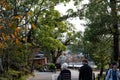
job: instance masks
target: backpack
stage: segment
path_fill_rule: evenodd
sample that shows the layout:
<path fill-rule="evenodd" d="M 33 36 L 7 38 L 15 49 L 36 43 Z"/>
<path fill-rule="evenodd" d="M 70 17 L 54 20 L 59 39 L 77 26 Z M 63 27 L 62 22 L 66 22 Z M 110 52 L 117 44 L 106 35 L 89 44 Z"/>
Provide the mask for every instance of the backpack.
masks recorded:
<path fill-rule="evenodd" d="M 105 74 L 104 79 L 105 80 L 105 78 L 108 73 L 109 69 L 108 68 Z"/>
<path fill-rule="evenodd" d="M 109 80 L 112 80 L 112 70 L 108 69 L 106 72 L 105 77 L 104 75 L 104 80 L 105 80 L 106 76 L 107 76 L 109 71 L 110 71 Z"/>

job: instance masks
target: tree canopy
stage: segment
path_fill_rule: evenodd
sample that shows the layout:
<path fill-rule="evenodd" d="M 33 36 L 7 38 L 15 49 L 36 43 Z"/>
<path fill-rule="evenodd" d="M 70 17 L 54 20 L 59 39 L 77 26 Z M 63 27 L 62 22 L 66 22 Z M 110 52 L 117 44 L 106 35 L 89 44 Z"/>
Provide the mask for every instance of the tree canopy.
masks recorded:
<path fill-rule="evenodd" d="M 3 73 L 7 74 L 11 77 L 8 78 L 14 78 L 12 74 L 9 74 L 9 72 L 9 70 L 14 72 L 15 71 L 21 71 L 21 70 L 23 66 L 24 68 L 25 69 L 29 69 L 31 65 L 31 63 L 29 66 L 29 59 L 30 61 L 32 54 L 33 56 L 32 48 L 33 46 L 41 48 L 39 49 L 41 50 L 45 50 L 51 53 L 52 53 L 53 58 L 57 56 L 55 54 L 57 50 L 61 55 L 61 52 L 66 49 L 65 43 L 66 41 L 63 42 L 64 34 L 73 34 L 71 33 L 75 30 L 67 25 L 71 25 L 68 22 L 64 21 L 57 21 L 61 16 L 59 12 L 54 9 L 55 5 L 56 5 L 62 2 L 66 3 L 70 1 L 71 0 L 52 0 L 48 1 L 44 0 L 1 0 L 0 3 L 0 46 L 0 53 L 3 65 Z M 24 69 L 23 72 L 20 72 L 20 75 L 25 74 L 26 74 L 26 72 Z M 68 41 L 67 41 L 68 43 L 70 42 Z M 29 68 L 27 67 L 28 65 L 29 67 Z"/>
<path fill-rule="evenodd" d="M 64 15 L 61 15 L 59 11 L 55 10 L 55 6 L 59 4 L 59 3 L 63 3 L 65 4 L 71 1 L 72 0 L 0 0 L 0 52 L 0 56 L 2 60 L 3 64 L 3 69 L 5 73 L 9 72 L 9 68 L 13 70 L 20 71 L 22 67 L 26 68 L 26 67 L 29 63 L 29 61 L 33 55 L 32 53 L 33 46 L 38 48 L 46 54 L 50 54 L 52 58 L 54 63 L 55 63 L 57 58 L 61 55 L 62 51 L 66 50 L 67 46 L 69 46 L 72 51 L 75 52 L 79 51 L 84 53 L 85 54 L 89 54 L 94 61 L 103 68 L 105 64 L 111 60 L 118 61 L 120 61 L 118 56 L 120 55 L 119 52 L 119 45 L 120 37 L 119 39 L 120 31 L 119 26 L 120 20 L 120 16 L 119 12 L 120 2 L 115 0 L 89 0 L 89 4 L 79 5 L 81 4 L 83 0 L 74 0 L 74 5 L 76 6 L 77 10 L 75 13 L 72 9 L 67 10 L 68 14 Z M 65 20 L 71 17 L 78 17 L 87 21 L 88 22 L 84 25 L 87 26 L 84 33 L 78 32 L 75 31 L 75 27 L 70 23 Z"/>

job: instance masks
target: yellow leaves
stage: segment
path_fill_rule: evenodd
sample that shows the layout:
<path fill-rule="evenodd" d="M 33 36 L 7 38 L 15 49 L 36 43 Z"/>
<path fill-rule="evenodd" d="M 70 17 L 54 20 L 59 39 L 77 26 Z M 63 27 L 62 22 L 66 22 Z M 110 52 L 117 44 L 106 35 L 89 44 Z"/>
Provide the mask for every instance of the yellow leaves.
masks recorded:
<path fill-rule="evenodd" d="M 22 29 L 21 27 L 17 27 L 15 30 L 16 33 L 18 33 L 23 30 Z"/>
<path fill-rule="evenodd" d="M 16 45 L 19 46 L 23 45 L 20 41 L 20 39 L 18 38 L 16 38 Z"/>
<path fill-rule="evenodd" d="M 0 0 L 0 5 L 6 9 L 7 10 L 11 10 L 11 6 L 4 0 Z"/>
<path fill-rule="evenodd" d="M 32 10 L 31 12 L 30 10 L 27 14 L 27 16 L 29 16 L 33 14 Z"/>
<path fill-rule="evenodd" d="M 2 38 L 4 38 L 5 34 L 3 32 L 2 34 Z"/>
<path fill-rule="evenodd" d="M 27 38 L 26 37 L 22 39 L 24 40 L 22 41 L 27 42 Z"/>
<path fill-rule="evenodd" d="M 0 48 L 4 47 L 2 46 L 4 45 L 2 44 L 7 42 L 8 44 L 8 40 L 10 44 L 16 43 L 18 46 L 20 43 L 19 37 L 18 37 L 14 34 L 6 35 L 8 34 L 3 33 L 1 34 L 2 38 L 1 36 L 2 40 L 2 42 L 0 42 Z"/>
<path fill-rule="evenodd" d="M 14 34 L 9 35 L 11 36 L 11 40 L 10 43 L 12 44 L 14 42 L 15 38 L 16 38 Z"/>
<path fill-rule="evenodd" d="M 14 19 L 22 19 L 24 17 L 21 15 L 16 15 L 18 16 L 14 16 Z"/>
<path fill-rule="evenodd" d="M 11 21 L 9 24 L 9 27 L 12 27 L 13 23 Z"/>
<path fill-rule="evenodd" d="M 25 27 L 25 31 L 27 32 L 28 31 L 28 27 Z"/>
<path fill-rule="evenodd" d="M 17 27 L 16 23 L 11 23 L 13 22 L 9 23 L 9 27 L 13 29 L 14 31 Z"/>
<path fill-rule="evenodd" d="M 27 20 L 29 16 L 33 15 L 33 13 L 34 12 L 30 11 L 28 13 L 27 11 L 26 18 Z"/>
<path fill-rule="evenodd" d="M 4 26 L 0 26 L 0 29 L 4 28 L 2 27 Z"/>
<path fill-rule="evenodd" d="M 17 27 L 16 29 L 15 27 L 14 36 L 18 36 L 18 35 L 22 30 L 22 28 L 21 27 Z"/>
<path fill-rule="evenodd" d="M 8 35 L 7 35 L 3 33 L 2 34 L 2 38 L 4 41 L 8 40 Z"/>
<path fill-rule="evenodd" d="M 4 6 L 5 4 L 5 0 L 1 0 L 0 3 L 1 6 Z"/>
<path fill-rule="evenodd" d="M 22 29 L 22 28 L 17 26 L 17 24 L 15 23 L 9 23 L 9 27 L 13 29 L 13 31 L 14 29 L 16 33 L 17 31 L 17 33 L 23 30 Z"/>
<path fill-rule="evenodd" d="M 6 8 L 6 10 L 11 10 L 12 9 L 10 5 L 7 5 Z"/>
<path fill-rule="evenodd" d="M 18 43 L 19 45 L 19 41 L 17 37 L 15 41 L 17 45 Z"/>
<path fill-rule="evenodd" d="M 32 29 L 36 29 L 36 26 L 32 23 L 31 27 L 32 25 Z"/>
<path fill-rule="evenodd" d="M 8 40 L 8 35 L 6 35 L 5 38 L 5 40 Z"/>
<path fill-rule="evenodd" d="M 2 43 L 4 42 L 0 43 L 0 48 L 4 48 L 4 43 Z"/>
<path fill-rule="evenodd" d="M 15 36 L 14 34 L 13 34 L 11 34 L 11 38 L 13 38 L 14 40 Z"/>
<path fill-rule="evenodd" d="M 18 33 L 16 32 L 14 32 L 14 34 L 16 37 Z"/>
<path fill-rule="evenodd" d="M 19 38 L 14 35 L 16 34 L 11 34 L 11 38 L 10 43 L 12 44 L 14 41 L 18 46 L 20 43 Z"/>
<path fill-rule="evenodd" d="M 3 20 L 0 22 L 5 23 L 6 23 L 6 20 Z"/>

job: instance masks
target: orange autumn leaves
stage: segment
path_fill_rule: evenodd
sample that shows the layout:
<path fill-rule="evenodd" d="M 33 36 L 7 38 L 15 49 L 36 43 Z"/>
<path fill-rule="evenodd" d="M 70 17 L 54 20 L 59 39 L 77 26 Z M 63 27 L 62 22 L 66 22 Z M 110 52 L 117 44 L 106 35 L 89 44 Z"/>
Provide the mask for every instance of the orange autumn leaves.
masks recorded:
<path fill-rule="evenodd" d="M 32 29 L 36 29 L 36 26 L 32 23 L 31 27 Z"/>
<path fill-rule="evenodd" d="M 17 37 L 13 34 L 7 35 L 9 34 L 1 33 L 1 37 L 0 40 L 1 38 L 0 44 L 0 48 L 8 47 L 8 44 L 13 44 L 14 41 L 18 46 L 19 42 L 18 38 L 15 38 Z"/>
<path fill-rule="evenodd" d="M 6 44 L 15 44 L 19 46 L 20 44 L 21 46 L 21 40 L 25 42 L 27 41 L 27 38 L 25 37 L 21 37 L 23 36 L 19 34 L 21 33 L 23 29 L 21 27 L 17 27 L 14 31 L 14 32 L 9 34 L 4 32 L 1 33 L 0 42 L 0 48 L 4 48 L 4 47 L 8 45 Z M 0 30 L 1 30 L 1 29 L 0 28 Z"/>
<path fill-rule="evenodd" d="M 14 27 L 14 29 L 12 25 L 8 27 L 10 28 L 10 30 L 14 31 L 10 33 L 2 32 L 1 35 L 0 39 L 1 38 L 0 44 L 0 48 L 3 48 L 5 43 L 9 41 L 9 44 L 16 43 L 14 44 L 20 45 L 21 41 L 20 43 L 21 40 L 25 42 L 27 42 L 27 38 L 25 37 L 21 37 L 26 34 L 21 35 L 19 34 L 23 32 L 23 29 L 25 32 L 25 29 L 28 33 L 29 30 L 27 26 L 26 28 L 20 27 Z M 32 22 L 31 27 L 32 29 L 36 29 L 36 27 Z M 6 27 L 2 26 L 0 26 L 0 31 L 4 28 L 8 29 Z"/>
<path fill-rule="evenodd" d="M 21 43 L 21 40 L 25 42 L 27 42 L 27 37 L 21 37 L 23 36 L 19 34 L 24 30 L 29 31 L 27 26 L 26 28 L 20 27 L 16 27 L 14 30 L 13 27 L 8 27 L 12 29 L 11 30 L 15 31 L 9 34 L 9 33 L 2 32 L 1 35 L 0 39 L 1 38 L 0 44 L 0 48 L 4 48 L 4 46 L 8 41 L 9 44 L 13 44 L 14 43 L 18 45 L 22 44 Z M 31 24 L 31 28 L 34 29 L 36 29 L 36 26 L 33 24 Z M 1 30 L 6 27 L 3 26 L 0 26 L 0 30 Z M 25 34 L 24 33 L 24 35 L 25 35 Z"/>
<path fill-rule="evenodd" d="M 28 32 L 29 30 L 28 28 L 31 24 L 31 29 L 36 29 L 36 27 L 33 23 L 29 24 L 31 23 L 28 23 L 28 26 L 26 26 L 22 25 L 23 21 L 22 23 L 23 19 L 25 22 L 24 18 L 25 16 L 28 20 L 30 18 L 27 18 L 33 14 L 33 13 L 32 11 L 28 11 L 26 14 L 26 16 L 21 14 L 13 15 L 15 13 L 12 13 L 8 14 L 12 17 L 8 18 L 10 17 L 7 18 L 6 17 L 3 12 L 1 11 L 7 12 L 5 13 L 14 11 L 11 9 L 13 9 L 11 5 L 10 4 L 5 1 L 7 0 L 0 0 L 0 5 L 2 7 L 0 8 L 4 10 L 0 10 L 0 14 L 3 14 L 5 17 L 5 18 L 0 18 L 0 24 L 1 22 L 0 27 L 0 48 L 2 48 L 6 45 L 4 44 L 11 44 L 16 43 L 14 44 L 20 45 L 21 43 L 21 41 L 27 42 L 27 37 L 23 37 L 23 36 L 27 35 L 23 32 L 26 31 Z M 21 2 L 20 0 L 17 2 Z M 22 26 L 17 26 L 20 25 Z"/>
<path fill-rule="evenodd" d="M 11 6 L 4 0 L 0 0 L 0 3 L 1 7 L 5 8 L 5 10 L 10 10 L 11 8 Z"/>

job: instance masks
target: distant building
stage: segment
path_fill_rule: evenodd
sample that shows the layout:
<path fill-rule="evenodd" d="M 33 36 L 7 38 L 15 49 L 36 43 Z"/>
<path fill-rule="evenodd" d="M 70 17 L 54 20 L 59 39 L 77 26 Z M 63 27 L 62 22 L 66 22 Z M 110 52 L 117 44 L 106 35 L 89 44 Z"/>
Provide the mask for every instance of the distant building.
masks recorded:
<path fill-rule="evenodd" d="M 34 66 L 36 64 L 42 65 L 47 64 L 47 58 L 43 55 L 45 54 L 41 52 L 39 47 L 32 47 L 33 53 L 32 58 Z"/>
<path fill-rule="evenodd" d="M 63 54 L 59 57 L 58 57 L 57 62 L 58 64 L 62 64 L 62 63 L 66 62 L 70 65 L 68 66 L 71 67 L 78 68 L 82 66 L 82 60 L 86 58 L 85 57 L 83 54 Z M 89 58 L 88 56 L 87 60 L 88 58 L 89 64 L 92 68 L 97 68 L 97 67 L 94 62 L 90 59 Z"/>
<path fill-rule="evenodd" d="M 67 61 L 67 55 L 66 57 L 63 53 L 61 56 L 59 56 L 56 63 L 58 64 L 62 64 Z"/>
<path fill-rule="evenodd" d="M 34 55 L 36 56 L 33 58 L 34 65 L 35 64 L 37 64 L 42 65 L 47 64 L 47 58 L 43 55 L 45 54 L 38 53 Z"/>

